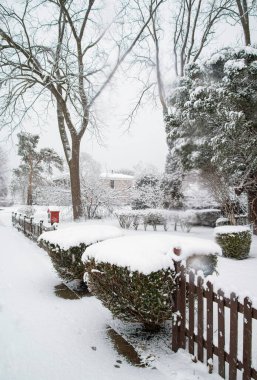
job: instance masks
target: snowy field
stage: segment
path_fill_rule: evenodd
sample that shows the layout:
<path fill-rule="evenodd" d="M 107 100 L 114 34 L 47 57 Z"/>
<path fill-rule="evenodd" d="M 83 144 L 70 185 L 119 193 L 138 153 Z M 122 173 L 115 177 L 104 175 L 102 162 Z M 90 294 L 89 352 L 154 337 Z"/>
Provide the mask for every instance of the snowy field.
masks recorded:
<path fill-rule="evenodd" d="M 11 208 L 0 210 L 0 239 L 1 243 L 0 260 L 0 380 L 66 380 L 77 379 L 98 380 L 119 379 L 188 380 L 221 379 L 216 374 L 208 375 L 207 367 L 199 363 L 195 364 L 191 362 L 190 356 L 182 351 L 176 354 L 172 353 L 169 347 L 169 338 L 166 337 L 165 344 L 157 339 L 153 347 L 153 341 L 148 343 L 149 336 L 141 345 L 140 352 L 152 357 L 151 365 L 146 368 L 138 368 L 128 363 L 116 350 L 107 332 L 107 326 L 113 326 L 117 329 L 122 328 L 120 321 L 113 321 L 111 315 L 94 296 L 73 300 L 68 300 L 57 297 L 53 290 L 60 282 L 54 271 L 47 254 L 35 244 L 11 227 Z M 223 258 L 219 258 L 218 268 L 219 274 L 215 280 L 215 287 L 222 286 L 227 293 L 233 290 L 238 294 L 250 296 L 255 306 L 257 305 L 257 240 L 254 236 L 250 258 L 243 261 L 236 261 Z M 213 239 L 213 230 L 209 228 L 198 228 L 194 227 L 188 236 Z M 128 230 L 125 234 L 147 234 L 153 232 L 149 227 L 149 232 Z M 173 232 L 172 227 L 166 234 L 172 233 L 179 237 L 185 234 L 181 232 Z M 118 225 L 116 220 L 108 220 L 108 224 Z M 62 223 L 59 228 L 65 228 L 71 223 Z"/>

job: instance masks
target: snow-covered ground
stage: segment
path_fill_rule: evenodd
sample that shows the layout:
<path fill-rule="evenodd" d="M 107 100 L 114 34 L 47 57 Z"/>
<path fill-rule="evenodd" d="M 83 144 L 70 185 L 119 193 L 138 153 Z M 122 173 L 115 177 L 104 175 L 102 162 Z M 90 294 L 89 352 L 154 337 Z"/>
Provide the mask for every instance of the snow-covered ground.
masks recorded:
<path fill-rule="evenodd" d="M 46 380 L 59 379 L 66 380 L 77 379 L 99 380 L 118 379 L 151 379 L 155 380 L 164 379 L 178 380 L 197 379 L 221 379 L 216 374 L 208 375 L 206 365 L 192 363 L 189 355 L 182 351 L 176 354 L 172 353 L 169 347 L 169 337 L 164 341 L 140 337 L 140 354 L 154 357 L 150 368 L 140 368 L 132 366 L 116 351 L 107 333 L 107 326 L 114 326 L 116 330 L 126 332 L 126 327 L 118 321 L 113 321 L 110 313 L 93 296 L 75 300 L 67 300 L 56 297 L 54 287 L 61 282 L 53 270 L 48 255 L 20 233 L 11 227 L 11 207 L 0 210 L 0 340 L 0 380 Z M 216 289 L 221 286 L 228 295 L 231 290 L 242 296 L 246 295 L 251 297 L 256 308 L 257 304 L 257 238 L 254 237 L 249 260 L 237 261 L 219 257 L 218 267 L 219 275 L 214 280 Z M 214 240 L 212 228 L 194 227 L 188 236 Z M 126 235 L 153 234 L 151 227 L 146 232 L 140 227 L 139 231 L 125 230 Z M 174 232 L 171 226 L 167 233 L 159 229 L 159 233 L 175 235 L 179 239 L 186 234 L 180 231 Z M 59 229 L 67 228 L 71 223 L 61 223 Z M 108 220 L 107 224 L 118 225 L 116 220 Z M 105 223 L 99 220 L 99 224 Z"/>

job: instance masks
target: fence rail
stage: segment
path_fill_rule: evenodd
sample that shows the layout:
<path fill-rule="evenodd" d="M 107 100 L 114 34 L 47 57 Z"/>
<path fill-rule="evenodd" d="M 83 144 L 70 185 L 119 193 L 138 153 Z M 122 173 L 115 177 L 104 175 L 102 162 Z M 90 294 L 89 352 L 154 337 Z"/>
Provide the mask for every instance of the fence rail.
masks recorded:
<path fill-rule="evenodd" d="M 174 319 L 172 335 L 172 348 L 175 352 L 180 348 L 187 349 L 194 359 L 208 364 L 210 374 L 213 369 L 213 356 L 217 356 L 219 376 L 225 378 L 226 372 L 226 363 L 228 363 L 229 380 L 237 380 L 237 371 L 242 371 L 242 380 L 248 380 L 253 379 L 257 380 L 257 370 L 252 367 L 252 338 L 253 320 L 257 320 L 257 310 L 253 308 L 250 300 L 246 297 L 243 304 L 239 302 L 235 293 L 231 293 L 230 298 L 225 297 L 221 289 L 216 292 L 214 292 L 212 283 L 208 282 L 204 286 L 204 281 L 202 277 L 196 275 L 191 271 L 187 276 L 185 267 L 179 263 L 176 263 L 177 278 L 176 291 L 174 306 Z M 238 357 L 239 339 L 240 337 L 243 350 L 242 361 Z M 218 345 L 214 344 L 214 321 L 218 327 L 215 329 L 218 336 Z M 225 325 L 228 322 L 229 328 L 229 337 L 226 343 Z M 243 322 L 241 330 L 239 324 L 239 315 L 242 314 Z M 229 312 L 229 322 L 225 319 L 225 307 Z M 229 353 L 225 349 L 225 343 L 229 348 Z"/>
<path fill-rule="evenodd" d="M 38 240 L 36 239 L 45 231 L 51 231 L 55 229 L 55 227 L 54 226 L 48 227 L 44 226 L 44 223 L 42 219 L 40 222 L 34 222 L 34 218 L 33 217 L 29 217 L 25 215 L 14 212 L 12 212 L 12 225 L 23 232 L 24 234 L 34 240 Z"/>

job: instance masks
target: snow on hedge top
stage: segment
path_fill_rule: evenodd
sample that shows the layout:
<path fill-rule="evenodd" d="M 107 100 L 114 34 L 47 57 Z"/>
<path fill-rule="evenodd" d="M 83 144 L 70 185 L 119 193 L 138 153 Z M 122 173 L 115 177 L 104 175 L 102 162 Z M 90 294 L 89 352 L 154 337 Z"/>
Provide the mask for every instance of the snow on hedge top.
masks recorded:
<path fill-rule="evenodd" d="M 51 244 L 58 245 L 62 249 L 67 250 L 72 247 L 79 246 L 79 244 L 83 243 L 86 245 L 90 245 L 94 243 L 108 239 L 122 236 L 124 234 L 122 230 L 114 226 L 102 225 L 97 224 L 93 225 L 85 223 L 78 224 L 74 223 L 74 226 L 69 227 L 53 231 L 45 232 L 39 236 L 38 241 L 43 240 Z"/>
<path fill-rule="evenodd" d="M 199 254 L 203 255 L 212 254 L 221 254 L 221 248 L 215 243 L 211 241 L 199 238 L 185 237 L 184 236 L 179 238 L 172 235 L 165 235 L 156 233 L 154 234 L 125 236 L 95 244 L 89 247 L 82 256 L 83 263 L 89 258 L 93 258 L 98 262 L 106 262 L 124 267 L 128 267 L 133 271 L 137 271 L 146 274 L 173 266 L 173 260 L 182 260 L 194 254 Z M 173 252 L 173 248 L 181 248 L 181 254 L 178 258 Z"/>
<path fill-rule="evenodd" d="M 251 230 L 249 226 L 237 225 L 238 226 L 232 225 L 227 225 L 229 226 L 224 226 L 216 227 L 214 230 L 214 235 L 225 234 L 229 234 L 238 233 L 246 231 L 251 231 Z"/>

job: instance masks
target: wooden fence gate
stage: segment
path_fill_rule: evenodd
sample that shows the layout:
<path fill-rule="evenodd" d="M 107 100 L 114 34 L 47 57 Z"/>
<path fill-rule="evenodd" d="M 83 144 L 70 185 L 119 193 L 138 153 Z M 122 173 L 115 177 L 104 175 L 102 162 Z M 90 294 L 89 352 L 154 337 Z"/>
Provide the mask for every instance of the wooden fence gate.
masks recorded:
<path fill-rule="evenodd" d="M 218 372 L 221 377 L 231 380 L 236 380 L 238 371 L 242 371 L 242 376 L 243 380 L 257 379 L 257 370 L 252 367 L 252 343 L 253 321 L 257 319 L 257 310 L 253 308 L 250 300 L 246 297 L 243 304 L 239 302 L 236 294 L 231 293 L 230 298 L 224 297 L 224 292 L 221 290 L 214 292 L 212 283 L 208 282 L 204 285 L 204 280 L 201 276 L 197 276 L 191 271 L 188 275 L 184 266 L 176 262 L 177 279 L 174 310 L 173 316 L 174 320 L 172 335 L 172 348 L 175 352 L 180 348 L 187 349 L 192 356 L 193 360 L 204 362 L 209 366 L 209 372 L 211 373 L 213 369 L 213 360 L 215 355 L 218 363 Z M 238 358 L 239 348 L 242 349 L 242 357 Z"/>

